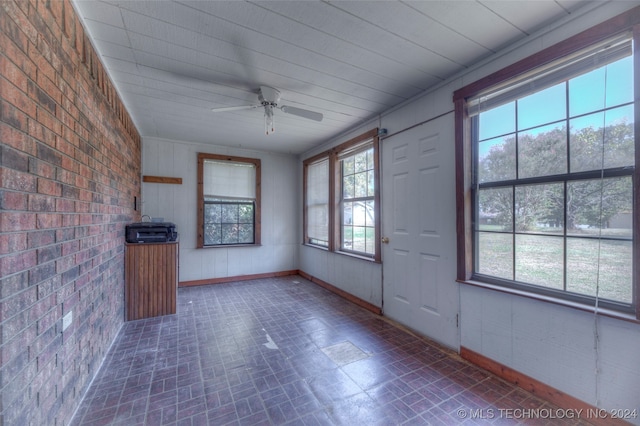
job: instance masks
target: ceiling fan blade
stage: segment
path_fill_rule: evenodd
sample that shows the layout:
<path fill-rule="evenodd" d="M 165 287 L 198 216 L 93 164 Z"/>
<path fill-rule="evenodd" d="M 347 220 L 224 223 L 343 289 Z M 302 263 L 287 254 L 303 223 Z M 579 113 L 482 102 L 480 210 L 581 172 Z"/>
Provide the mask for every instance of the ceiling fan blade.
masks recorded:
<path fill-rule="evenodd" d="M 283 112 L 301 117 L 313 120 L 319 122 L 323 120 L 323 114 L 299 108 L 284 105 L 280 108 Z"/>
<path fill-rule="evenodd" d="M 262 105 L 247 105 L 243 106 L 234 106 L 230 107 L 212 108 L 211 111 L 216 112 L 225 112 L 232 111 L 245 110 L 257 108 L 261 106 Z"/>

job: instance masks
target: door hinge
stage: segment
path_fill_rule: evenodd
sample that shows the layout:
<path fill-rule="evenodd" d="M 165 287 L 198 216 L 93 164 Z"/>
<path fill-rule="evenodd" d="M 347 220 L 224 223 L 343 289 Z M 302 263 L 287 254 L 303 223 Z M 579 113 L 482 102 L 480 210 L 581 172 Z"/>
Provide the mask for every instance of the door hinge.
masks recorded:
<path fill-rule="evenodd" d="M 456 327 L 459 328 L 459 314 L 456 314 Z"/>

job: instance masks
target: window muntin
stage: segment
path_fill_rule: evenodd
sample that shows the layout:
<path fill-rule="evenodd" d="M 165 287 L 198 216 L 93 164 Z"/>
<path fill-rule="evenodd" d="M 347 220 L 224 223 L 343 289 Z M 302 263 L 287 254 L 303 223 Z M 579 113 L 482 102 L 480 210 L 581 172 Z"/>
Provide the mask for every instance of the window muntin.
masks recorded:
<path fill-rule="evenodd" d="M 472 279 L 524 289 L 581 301 L 593 300 L 596 295 L 605 305 L 622 310 L 633 305 L 633 200 L 632 183 L 635 165 L 635 148 L 633 90 L 633 63 L 629 47 L 627 57 L 614 56 L 611 62 L 568 75 L 534 91 L 520 92 L 515 98 L 483 107 L 481 95 L 472 101 L 479 112 L 470 118 L 474 157 L 472 197 L 474 201 L 474 253 Z"/>
<path fill-rule="evenodd" d="M 304 244 L 327 249 L 329 251 L 366 258 L 380 262 L 380 247 L 379 188 L 378 129 L 374 129 L 334 148 L 303 161 L 304 177 Z"/>
<path fill-rule="evenodd" d="M 212 247 L 242 245 L 254 245 L 260 243 L 260 160 L 256 159 L 199 153 L 198 158 L 198 191 L 199 202 L 198 225 L 198 247 Z"/>

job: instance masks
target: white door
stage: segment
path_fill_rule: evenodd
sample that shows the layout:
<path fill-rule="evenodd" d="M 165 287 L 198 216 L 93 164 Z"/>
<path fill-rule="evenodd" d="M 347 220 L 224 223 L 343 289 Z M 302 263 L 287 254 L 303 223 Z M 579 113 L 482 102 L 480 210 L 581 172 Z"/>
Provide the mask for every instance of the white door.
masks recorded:
<path fill-rule="evenodd" d="M 459 346 L 457 318 L 459 307 L 459 292 L 456 278 L 455 176 L 453 112 L 420 126 L 382 140 L 382 230 L 383 242 L 389 241 L 382 245 L 383 267 L 383 309 L 385 315 L 430 338 L 456 350 Z"/>

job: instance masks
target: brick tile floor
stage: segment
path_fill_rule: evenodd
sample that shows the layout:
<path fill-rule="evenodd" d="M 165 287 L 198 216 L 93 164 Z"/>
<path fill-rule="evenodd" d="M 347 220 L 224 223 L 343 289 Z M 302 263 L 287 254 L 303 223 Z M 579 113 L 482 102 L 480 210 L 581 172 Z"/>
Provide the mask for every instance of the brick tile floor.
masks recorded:
<path fill-rule="evenodd" d="M 502 409 L 522 408 L 555 410 L 554 406 L 462 360 L 455 354 L 423 338 L 417 337 L 387 321 L 297 276 L 178 289 L 178 314 L 125 323 L 72 421 L 77 426 L 106 425 L 340 425 L 515 424 L 562 424 L 556 420 L 522 420 L 500 415 Z"/>

